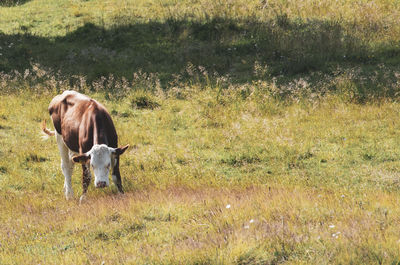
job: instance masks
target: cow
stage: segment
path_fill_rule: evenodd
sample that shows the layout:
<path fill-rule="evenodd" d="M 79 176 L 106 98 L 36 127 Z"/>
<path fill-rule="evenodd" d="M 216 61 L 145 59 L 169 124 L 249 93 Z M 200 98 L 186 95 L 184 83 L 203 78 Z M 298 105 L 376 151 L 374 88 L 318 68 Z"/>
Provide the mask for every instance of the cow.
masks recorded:
<path fill-rule="evenodd" d="M 122 182 L 119 167 L 120 156 L 125 152 L 129 145 L 118 147 L 118 140 L 117 133 L 110 115 L 104 106 L 97 101 L 87 96 L 77 92 L 68 90 L 53 98 L 50 103 L 48 109 L 55 131 L 47 129 L 45 119 L 42 124 L 42 131 L 49 136 L 55 136 L 61 157 L 61 166 L 62 172 L 65 178 L 64 185 L 64 190 L 67 201 L 73 197 L 73 191 L 71 183 L 71 178 L 75 162 L 82 164 L 82 195 L 80 198 L 80 202 L 84 201 L 91 179 L 90 165 L 93 169 L 94 175 L 94 185 L 98 188 L 103 188 L 109 186 L 109 172 L 112 168 L 112 179 L 117 188 L 119 193 L 123 193 Z"/>

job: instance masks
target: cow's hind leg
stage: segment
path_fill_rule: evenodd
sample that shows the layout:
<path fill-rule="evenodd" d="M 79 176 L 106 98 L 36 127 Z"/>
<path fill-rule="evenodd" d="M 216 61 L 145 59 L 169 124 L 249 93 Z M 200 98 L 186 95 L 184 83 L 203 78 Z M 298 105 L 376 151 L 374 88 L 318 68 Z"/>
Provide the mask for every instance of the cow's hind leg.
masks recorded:
<path fill-rule="evenodd" d="M 112 174 L 112 178 L 114 183 L 117 187 L 119 192 L 124 194 L 122 186 L 122 182 L 120 173 L 119 168 L 119 156 L 115 158 L 113 168 Z"/>
<path fill-rule="evenodd" d="M 56 137 L 59 150 L 61 158 L 61 167 L 63 174 L 65 178 L 64 185 L 64 190 L 67 201 L 73 197 L 73 191 L 71 183 L 71 178 L 73 171 L 74 164 L 72 160 L 70 159 L 69 154 L 69 150 L 65 144 L 63 140 L 61 135 L 57 134 L 56 133 Z"/>

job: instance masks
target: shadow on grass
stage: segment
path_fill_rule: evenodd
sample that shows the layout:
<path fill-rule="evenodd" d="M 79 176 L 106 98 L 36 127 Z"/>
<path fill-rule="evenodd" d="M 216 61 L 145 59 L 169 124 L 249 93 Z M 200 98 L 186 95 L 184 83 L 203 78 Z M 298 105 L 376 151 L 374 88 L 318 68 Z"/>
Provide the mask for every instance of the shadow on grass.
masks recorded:
<path fill-rule="evenodd" d="M 261 73 L 266 78 L 279 75 L 293 76 L 317 70 L 321 71 L 328 70 L 335 64 L 358 63 L 375 63 L 374 54 L 366 48 L 365 44 L 354 36 L 346 33 L 344 28 L 337 22 L 316 20 L 300 21 L 291 21 L 285 16 L 280 16 L 269 22 L 227 20 L 218 18 L 204 22 L 196 22 L 185 20 L 170 20 L 163 23 L 155 22 L 132 24 L 105 29 L 92 24 L 86 24 L 65 36 L 51 39 L 32 35 L 28 33 L 11 35 L 0 34 L 0 42 L 2 56 L 0 62 L 0 71 L 9 72 L 15 70 L 22 71 L 30 68 L 32 62 L 60 72 L 64 76 L 80 75 L 86 77 L 88 81 L 112 74 L 116 77 L 132 78 L 132 74 L 140 69 L 144 72 L 157 73 L 162 83 L 171 81 L 174 75 L 180 73 L 190 63 L 197 66 L 201 65 L 211 73 L 216 72 L 222 75 L 229 74 L 234 82 L 243 82 L 251 80 L 254 76 L 254 66 L 256 61 L 265 66 Z"/>
<path fill-rule="evenodd" d="M 1 6 L 4 7 L 9 7 L 13 6 L 22 5 L 32 0 L 0 0 L 0 8 Z"/>

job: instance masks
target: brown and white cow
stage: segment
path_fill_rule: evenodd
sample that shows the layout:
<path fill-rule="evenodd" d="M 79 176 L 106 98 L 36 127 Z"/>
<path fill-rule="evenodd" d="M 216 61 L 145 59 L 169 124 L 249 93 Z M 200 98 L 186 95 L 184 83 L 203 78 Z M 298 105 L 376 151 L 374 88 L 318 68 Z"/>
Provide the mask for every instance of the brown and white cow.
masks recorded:
<path fill-rule="evenodd" d="M 65 177 L 64 188 L 66 198 L 69 199 L 73 197 L 73 190 L 71 184 L 71 178 L 74 166 L 74 162 L 81 163 L 83 172 L 82 183 L 83 192 L 80 200 L 84 199 L 91 179 L 90 166 L 92 166 L 95 178 L 94 183 L 95 187 L 101 188 L 109 186 L 109 170 L 112 169 L 112 178 L 120 193 L 123 193 L 122 183 L 119 168 L 119 159 L 129 145 L 117 148 L 118 140 L 117 134 L 112 119 L 104 106 L 95 100 L 87 96 L 74 91 L 66 91 L 59 95 L 55 96 L 50 103 L 48 108 L 55 130 L 54 132 L 46 128 L 46 123 L 43 121 L 42 128 L 43 132 L 51 136 L 55 135 L 60 153 L 61 157 L 61 166 L 64 177 Z"/>

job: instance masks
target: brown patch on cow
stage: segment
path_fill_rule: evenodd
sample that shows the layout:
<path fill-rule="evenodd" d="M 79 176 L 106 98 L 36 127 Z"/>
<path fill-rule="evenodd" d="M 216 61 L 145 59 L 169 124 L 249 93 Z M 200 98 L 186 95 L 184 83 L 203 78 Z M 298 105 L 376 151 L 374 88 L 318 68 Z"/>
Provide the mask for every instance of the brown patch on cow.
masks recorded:
<path fill-rule="evenodd" d="M 67 91 L 53 98 L 48 108 L 50 116 L 52 117 L 53 123 L 56 130 L 62 137 L 67 147 L 74 152 L 82 154 L 88 152 L 94 144 L 105 144 L 110 147 L 117 148 L 118 139 L 116 131 L 110 115 L 103 105 L 85 95 L 72 91 Z"/>
<path fill-rule="evenodd" d="M 72 157 L 73 162 L 77 163 L 81 163 L 83 165 L 88 164 L 90 161 L 90 155 L 83 154 L 81 155 L 77 155 Z"/>

